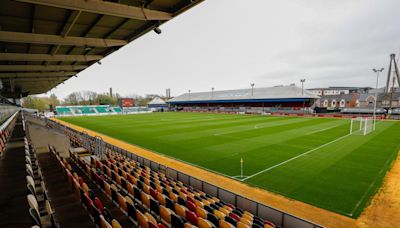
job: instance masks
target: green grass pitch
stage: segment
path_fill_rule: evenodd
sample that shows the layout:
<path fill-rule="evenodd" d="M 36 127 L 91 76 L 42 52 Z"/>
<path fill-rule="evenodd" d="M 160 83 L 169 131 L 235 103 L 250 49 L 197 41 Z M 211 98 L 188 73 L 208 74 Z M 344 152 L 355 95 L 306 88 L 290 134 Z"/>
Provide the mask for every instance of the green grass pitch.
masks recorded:
<path fill-rule="evenodd" d="M 379 121 L 375 131 L 365 136 L 359 135 L 349 135 L 350 119 L 286 117 L 234 115 L 194 113 L 154 113 L 152 114 L 78 117 L 60 118 L 63 120 L 166 155 L 245 182 L 250 185 L 256 186 L 270 191 L 351 217 L 358 217 L 380 185 L 386 172 L 391 166 L 400 148 L 400 122 L 390 121 Z M 240 161 L 242 157 L 244 161 L 244 177 L 240 177 Z"/>

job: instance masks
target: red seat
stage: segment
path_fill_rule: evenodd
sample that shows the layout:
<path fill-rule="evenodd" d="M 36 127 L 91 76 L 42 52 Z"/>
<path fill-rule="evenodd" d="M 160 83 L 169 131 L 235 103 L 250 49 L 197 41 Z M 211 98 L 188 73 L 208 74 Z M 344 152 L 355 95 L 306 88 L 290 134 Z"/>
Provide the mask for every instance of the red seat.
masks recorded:
<path fill-rule="evenodd" d="M 157 191 L 152 188 L 150 188 L 150 195 L 155 199 L 157 199 Z"/>
<path fill-rule="evenodd" d="M 189 201 L 187 201 L 186 204 L 186 206 L 190 211 L 195 212 L 196 212 L 196 205 L 193 203 Z"/>
<path fill-rule="evenodd" d="M 104 207 L 101 201 L 98 197 L 95 197 L 94 202 L 95 207 L 99 210 L 99 211 L 102 215 L 104 211 L 103 212 Z"/>
<path fill-rule="evenodd" d="M 133 178 L 130 174 L 126 174 L 127 176 L 127 180 L 131 183 L 133 183 Z"/>
<path fill-rule="evenodd" d="M 196 225 L 197 225 L 198 221 L 197 219 L 197 215 L 194 212 L 190 211 L 187 210 L 186 213 L 186 220 L 190 222 L 191 224 Z"/>
<path fill-rule="evenodd" d="M 83 178 L 81 177 L 79 177 L 78 182 L 79 180 L 79 185 L 82 186 L 84 182 Z"/>
<path fill-rule="evenodd" d="M 190 197 L 187 197 L 187 201 L 189 201 L 193 203 L 195 203 L 194 199 Z"/>
<path fill-rule="evenodd" d="M 236 221 L 240 221 L 240 217 L 236 214 L 234 213 L 230 213 L 229 216 L 230 217 L 236 220 Z"/>
<path fill-rule="evenodd" d="M 272 227 L 276 227 L 277 226 L 273 223 L 267 220 L 264 220 L 264 224 L 268 225 Z"/>

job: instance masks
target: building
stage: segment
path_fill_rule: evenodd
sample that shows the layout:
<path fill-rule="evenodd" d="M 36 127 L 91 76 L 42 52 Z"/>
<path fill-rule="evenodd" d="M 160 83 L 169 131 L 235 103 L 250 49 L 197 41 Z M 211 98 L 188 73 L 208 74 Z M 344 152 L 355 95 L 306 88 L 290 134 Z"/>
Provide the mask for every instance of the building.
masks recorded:
<path fill-rule="evenodd" d="M 295 86 L 279 86 L 275 87 L 253 88 L 233 90 L 215 91 L 191 93 L 186 93 L 171 99 L 166 102 L 174 109 L 176 110 L 199 111 L 211 111 L 232 112 L 255 113 L 286 112 L 309 112 L 311 107 L 319 97 L 319 96 Z"/>
<path fill-rule="evenodd" d="M 157 96 L 158 97 L 155 97 L 147 104 L 148 108 L 152 111 L 166 111 L 168 109 L 168 105 L 164 100 Z"/>
<path fill-rule="evenodd" d="M 370 87 L 328 87 L 324 88 L 316 88 L 306 89 L 315 95 L 322 96 L 338 95 L 343 94 L 362 93 L 369 93 L 367 92 L 373 88 Z"/>

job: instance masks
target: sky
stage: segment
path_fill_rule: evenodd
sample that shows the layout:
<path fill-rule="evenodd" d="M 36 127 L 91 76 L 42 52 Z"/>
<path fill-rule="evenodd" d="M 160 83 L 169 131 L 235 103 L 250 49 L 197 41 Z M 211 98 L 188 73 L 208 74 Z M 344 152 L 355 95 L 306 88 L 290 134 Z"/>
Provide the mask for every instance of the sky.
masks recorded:
<path fill-rule="evenodd" d="M 237 0 L 207 0 L 161 26 L 162 34 L 150 32 L 103 59 L 101 65 L 95 64 L 78 74 L 78 78 L 72 78 L 46 94 L 54 93 L 62 99 L 74 91 L 90 90 L 100 93 L 107 92 L 111 86 L 113 91 L 125 96 L 152 94 L 165 94 L 166 88 L 170 88 L 172 97 L 189 91 L 196 92 L 216 90 L 249 88 L 252 82 L 257 87 L 265 87 L 295 83 L 300 86 L 300 78 L 306 78 L 305 88 L 333 86 L 368 86 L 375 87 L 376 74 L 372 72 L 372 68 L 386 68 L 380 77 L 379 85 L 384 86 L 391 52 L 400 55 L 400 27 L 398 10 L 400 6 L 400 0 L 253 0 L 249 1 Z"/>

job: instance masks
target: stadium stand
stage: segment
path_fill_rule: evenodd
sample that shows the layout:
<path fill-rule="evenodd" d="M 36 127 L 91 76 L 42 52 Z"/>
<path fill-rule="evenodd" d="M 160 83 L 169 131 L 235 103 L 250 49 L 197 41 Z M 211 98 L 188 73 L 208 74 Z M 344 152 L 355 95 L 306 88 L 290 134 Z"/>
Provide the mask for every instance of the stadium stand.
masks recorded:
<path fill-rule="evenodd" d="M 310 107 L 315 103 L 319 96 L 295 86 L 279 86 L 275 87 L 256 88 L 233 90 L 218 91 L 191 93 L 186 93 L 168 100 L 167 103 L 170 104 L 171 108 L 180 111 L 209 111 L 218 112 L 251 113 L 308 113 L 312 111 Z"/>
<path fill-rule="evenodd" d="M 57 225 L 54 216 L 54 212 L 52 208 L 50 203 L 46 186 L 43 180 L 43 176 L 36 155 L 33 150 L 33 149 L 25 136 L 24 140 L 25 146 L 25 159 L 26 163 L 25 165 L 27 174 L 26 178 L 27 182 L 27 186 L 28 192 L 27 199 L 29 206 L 29 213 L 36 226 L 43 227 L 57 227 Z"/>
<path fill-rule="evenodd" d="M 93 182 L 119 207 L 130 220 L 138 224 L 142 227 L 275 227 L 274 223 L 256 216 L 233 205 L 195 189 L 171 178 L 162 173 L 151 170 L 151 168 L 108 149 L 104 161 L 92 155 L 89 161 L 81 157 L 74 153 L 70 153 L 71 161 L 75 163 L 85 174 Z M 82 146 L 80 139 L 72 137 L 71 139 L 73 146 Z"/>
<path fill-rule="evenodd" d="M 82 105 L 84 106 L 56 106 L 56 115 L 59 116 L 72 116 L 93 115 L 105 115 L 120 114 L 125 113 L 123 114 L 145 113 L 150 111 L 147 107 L 136 107 L 124 108 L 106 105 L 90 105 L 86 106 Z"/>

